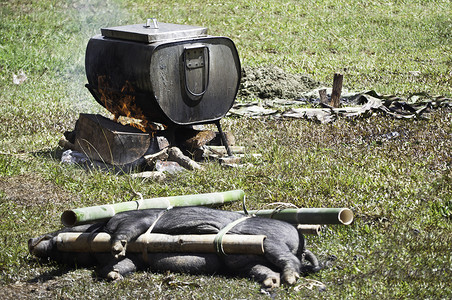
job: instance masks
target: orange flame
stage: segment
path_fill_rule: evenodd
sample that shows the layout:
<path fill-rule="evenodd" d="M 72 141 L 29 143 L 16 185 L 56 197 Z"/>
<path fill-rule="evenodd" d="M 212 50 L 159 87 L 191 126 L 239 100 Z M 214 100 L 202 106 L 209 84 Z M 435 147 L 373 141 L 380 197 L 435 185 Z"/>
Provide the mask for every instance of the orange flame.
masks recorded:
<path fill-rule="evenodd" d="M 107 76 L 103 75 L 98 77 L 98 90 L 100 94 L 100 100 L 104 105 L 106 109 L 114 115 L 114 120 L 124 125 L 129 125 L 147 133 L 151 132 L 152 134 L 159 129 L 158 124 L 148 121 L 141 108 L 136 105 L 135 101 L 135 97 L 133 94 L 135 90 L 132 84 L 127 80 L 119 92 L 112 90 L 107 79 Z M 164 130 L 166 127 L 164 124 L 163 126 Z"/>

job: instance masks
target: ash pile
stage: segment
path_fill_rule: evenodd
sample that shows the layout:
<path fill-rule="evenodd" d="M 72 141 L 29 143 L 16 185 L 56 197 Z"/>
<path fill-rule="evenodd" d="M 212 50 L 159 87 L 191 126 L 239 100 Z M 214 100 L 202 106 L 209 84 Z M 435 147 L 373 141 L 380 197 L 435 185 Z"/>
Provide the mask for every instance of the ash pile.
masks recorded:
<path fill-rule="evenodd" d="M 65 132 L 59 143 L 63 150 L 61 162 L 71 164 L 77 164 L 86 168 L 98 168 L 119 173 L 128 173 L 135 171 L 131 176 L 149 178 L 159 180 L 164 179 L 166 174 L 173 174 L 186 170 L 195 170 L 202 169 L 202 163 L 209 161 L 216 161 L 227 166 L 233 166 L 240 162 L 240 153 L 244 152 L 244 147 L 236 146 L 234 135 L 230 132 L 220 132 L 209 129 L 203 125 L 171 127 L 156 123 L 148 123 L 145 129 L 134 119 L 121 117 L 117 120 L 113 120 L 98 114 L 80 114 L 73 131 Z M 224 134 L 228 147 L 239 155 L 229 156 L 220 134 Z"/>

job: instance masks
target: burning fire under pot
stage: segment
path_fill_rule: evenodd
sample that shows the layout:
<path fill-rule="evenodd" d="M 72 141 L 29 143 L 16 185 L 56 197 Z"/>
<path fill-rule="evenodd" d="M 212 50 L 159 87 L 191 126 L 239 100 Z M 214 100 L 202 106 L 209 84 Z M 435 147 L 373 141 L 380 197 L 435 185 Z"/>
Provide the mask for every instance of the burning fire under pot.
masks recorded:
<path fill-rule="evenodd" d="M 207 28 L 194 26 L 160 23 L 153 19 L 148 19 L 146 24 L 140 24 L 106 28 L 101 28 L 101 34 L 91 38 L 86 49 L 85 65 L 88 82 L 86 86 L 97 101 L 117 117 L 122 116 L 143 120 L 142 126 L 146 128 L 148 121 L 161 123 L 170 128 L 191 125 L 214 123 L 217 127 L 228 154 L 232 154 L 220 125 L 220 121 L 232 107 L 239 87 L 241 72 L 240 62 L 235 44 L 229 38 L 207 35 Z"/>

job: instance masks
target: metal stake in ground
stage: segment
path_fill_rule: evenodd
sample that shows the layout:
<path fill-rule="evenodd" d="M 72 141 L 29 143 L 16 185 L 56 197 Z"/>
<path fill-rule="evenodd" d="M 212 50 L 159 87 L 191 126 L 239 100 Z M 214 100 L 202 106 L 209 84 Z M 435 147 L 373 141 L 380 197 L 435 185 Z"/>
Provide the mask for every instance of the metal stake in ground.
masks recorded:
<path fill-rule="evenodd" d="M 215 123 L 218 129 L 222 142 L 224 145 L 226 149 L 228 156 L 233 156 L 233 154 L 230 148 L 225 135 L 221 127 L 220 120 L 217 120 Z"/>

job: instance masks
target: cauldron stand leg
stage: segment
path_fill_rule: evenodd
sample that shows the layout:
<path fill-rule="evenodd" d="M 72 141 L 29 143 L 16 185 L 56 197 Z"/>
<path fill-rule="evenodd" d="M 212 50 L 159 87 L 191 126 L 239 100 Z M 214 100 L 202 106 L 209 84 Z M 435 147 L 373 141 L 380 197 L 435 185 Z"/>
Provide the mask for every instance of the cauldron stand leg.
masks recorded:
<path fill-rule="evenodd" d="M 215 125 L 217 126 L 222 142 L 226 149 L 228 156 L 233 156 L 233 154 L 230 148 L 225 135 L 221 127 L 220 120 L 216 120 L 218 121 L 215 121 Z"/>

